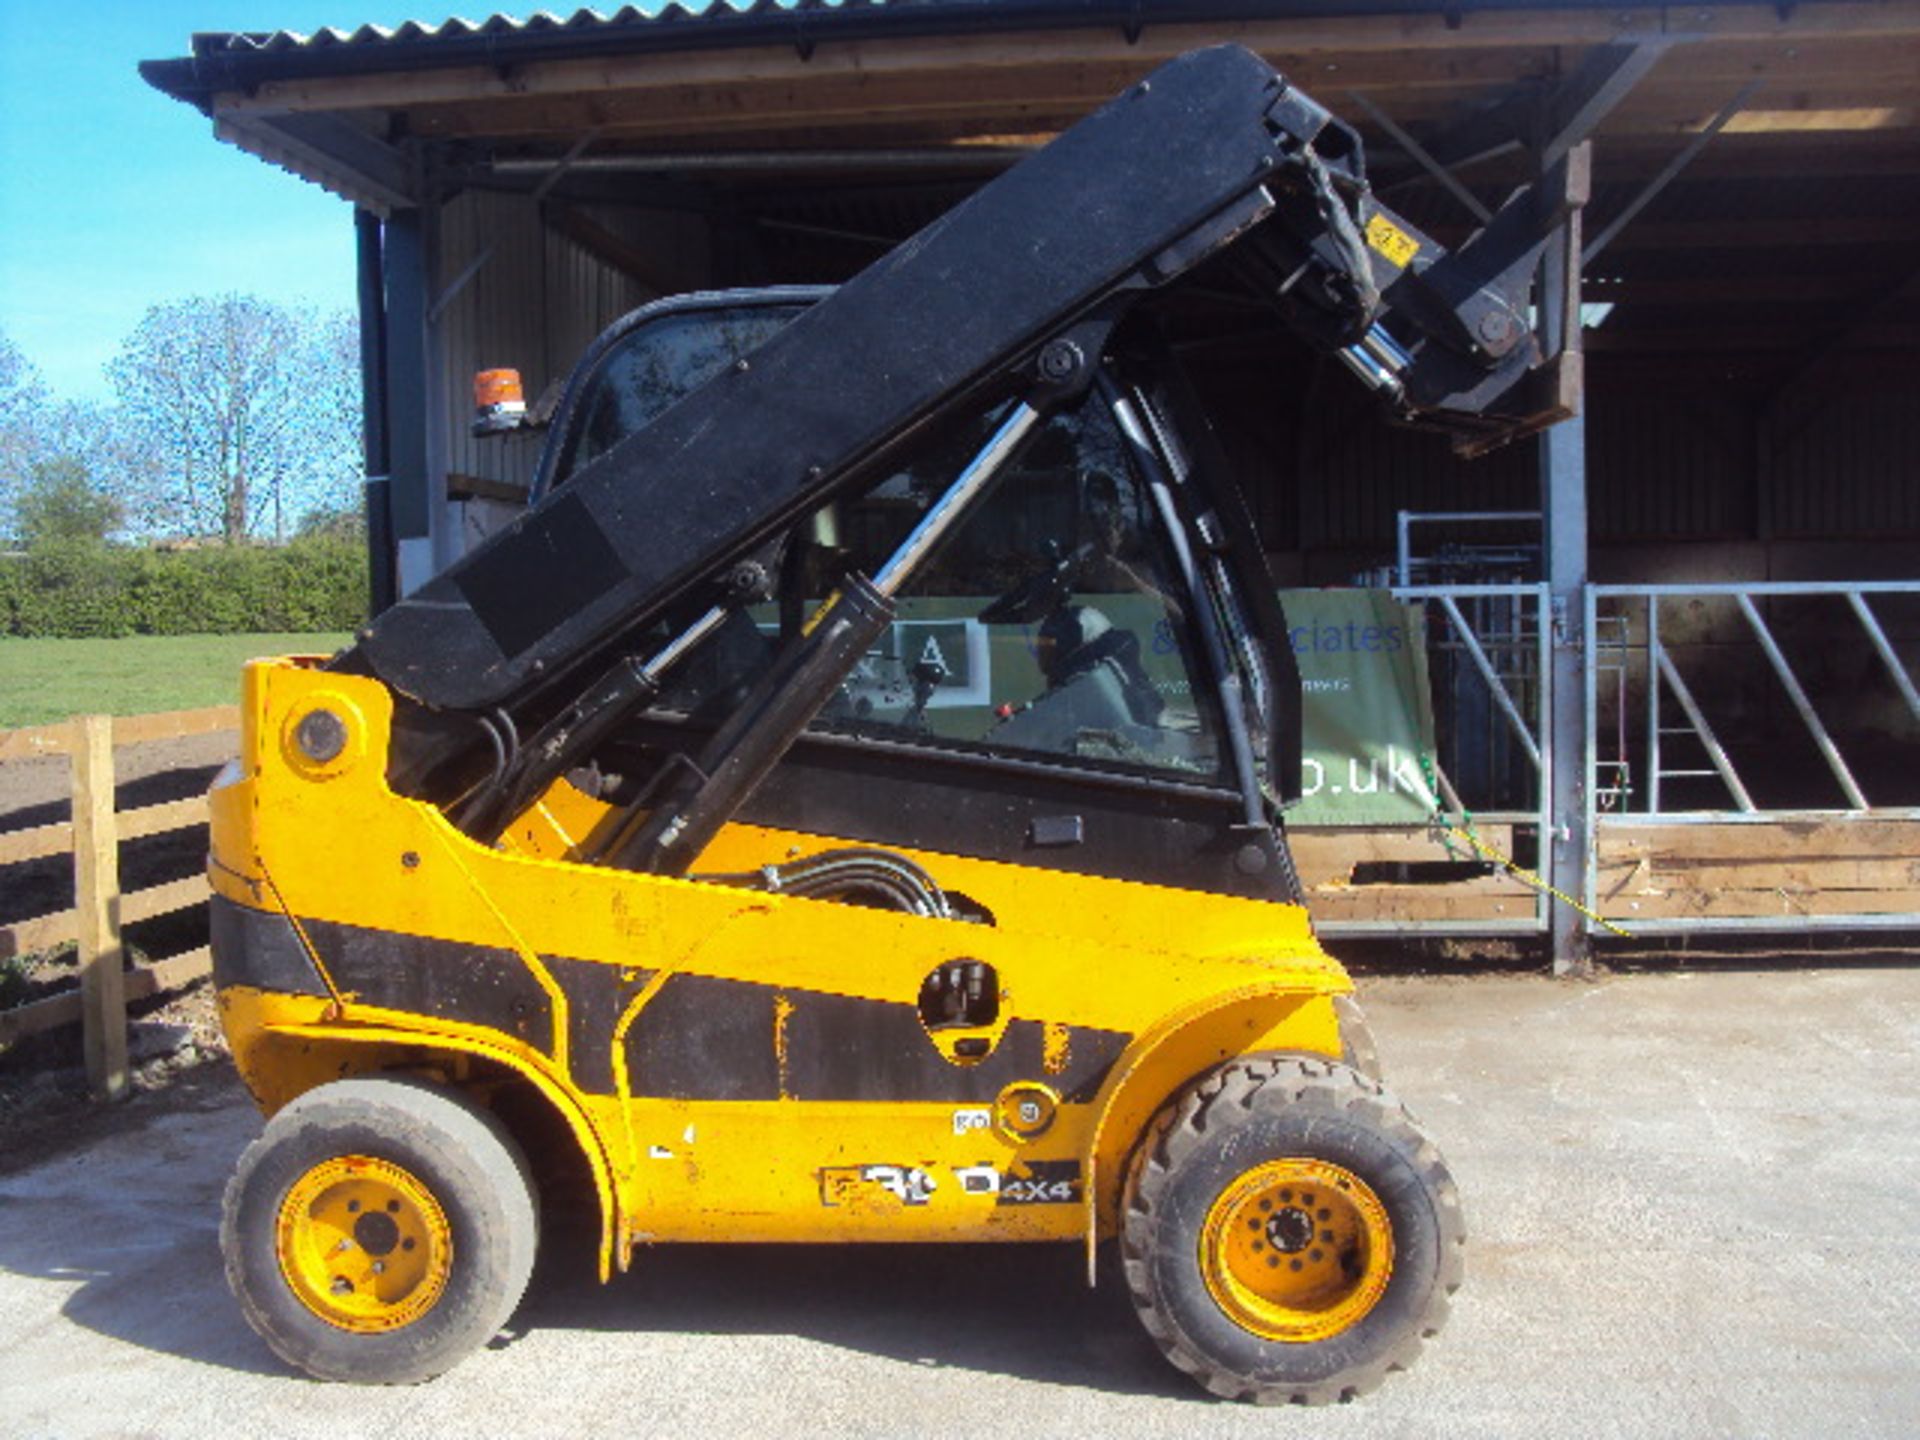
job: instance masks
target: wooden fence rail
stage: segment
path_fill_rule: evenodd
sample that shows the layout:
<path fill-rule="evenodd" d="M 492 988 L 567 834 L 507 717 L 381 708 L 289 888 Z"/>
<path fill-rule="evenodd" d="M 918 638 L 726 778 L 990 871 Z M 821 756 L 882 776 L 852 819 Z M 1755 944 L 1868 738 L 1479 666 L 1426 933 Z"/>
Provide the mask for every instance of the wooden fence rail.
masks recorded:
<path fill-rule="evenodd" d="M 209 816 L 204 795 L 122 812 L 115 809 L 115 748 L 239 728 L 237 706 L 128 717 L 82 716 L 64 723 L 0 732 L 0 763 L 40 756 L 67 755 L 71 772 L 72 820 L 0 834 L 0 866 L 71 852 L 75 879 L 75 908 L 0 926 L 0 959 L 76 941 L 82 988 L 0 1012 L 0 1046 L 51 1028 L 80 1021 L 90 1085 L 101 1097 L 118 1098 L 129 1088 L 126 1002 L 186 984 L 210 971 L 210 952 L 204 947 L 126 972 L 121 926 L 197 905 L 209 897 L 207 881 L 198 874 L 123 895 L 118 884 L 118 843 L 200 824 Z"/>

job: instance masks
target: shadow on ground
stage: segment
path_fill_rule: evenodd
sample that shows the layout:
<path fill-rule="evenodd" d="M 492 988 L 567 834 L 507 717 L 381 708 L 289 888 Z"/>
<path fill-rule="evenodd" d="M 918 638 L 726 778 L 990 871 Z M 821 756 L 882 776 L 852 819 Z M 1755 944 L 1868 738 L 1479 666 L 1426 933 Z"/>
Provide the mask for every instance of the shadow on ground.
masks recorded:
<path fill-rule="evenodd" d="M 1097 1291 L 1087 1289 L 1082 1249 L 1071 1245 L 665 1246 L 638 1252 L 631 1272 L 602 1287 L 594 1276 L 592 1218 L 563 1210 L 551 1213 L 535 1283 L 496 1349 L 532 1332 L 577 1330 L 632 1335 L 638 1347 L 652 1334 L 789 1335 L 896 1361 L 1037 1380 L 1116 1393 L 1203 1397 L 1162 1360 L 1140 1327 L 1109 1263 Z M 69 1147 L 0 1178 L 0 1271 L 75 1287 L 56 1305 L 82 1345 L 90 1333 L 172 1356 L 257 1375 L 291 1375 L 248 1329 L 225 1283 L 217 1233 L 221 1192 L 240 1152 L 260 1123 L 236 1083 L 226 1077 L 168 1097 L 152 1096 L 91 1122 Z M 52 1316 L 32 1312 L 45 1288 L 13 1286 L 0 1277 L 10 1313 L 0 1316 L 0 1340 L 40 1330 Z"/>
<path fill-rule="evenodd" d="M 50 1328 L 51 1287 L 6 1284 L 8 1274 L 70 1287 L 57 1309 L 80 1345 L 89 1331 L 153 1351 L 256 1374 L 280 1373 L 281 1368 L 247 1327 L 226 1289 L 217 1235 L 220 1193 L 237 1154 L 259 1127 L 251 1107 L 229 1074 L 150 1093 L 109 1109 L 94 1107 L 72 1117 L 64 1137 L 34 1134 L 21 1145 L 37 1156 L 13 1155 L 0 1178 L 0 1281 L 10 1301 L 0 1319 L 0 1337 Z"/>
<path fill-rule="evenodd" d="M 1110 1253 L 1103 1254 L 1098 1290 L 1087 1288 L 1083 1250 L 1077 1245 L 740 1245 L 662 1246 L 637 1252 L 630 1273 L 600 1287 L 585 1256 L 563 1253 L 579 1248 L 562 1242 L 539 1273 L 513 1328 L 586 1330 L 634 1334 L 789 1335 L 905 1363 L 960 1369 L 1123 1394 L 1205 1398 L 1166 1363 L 1138 1323 Z"/>

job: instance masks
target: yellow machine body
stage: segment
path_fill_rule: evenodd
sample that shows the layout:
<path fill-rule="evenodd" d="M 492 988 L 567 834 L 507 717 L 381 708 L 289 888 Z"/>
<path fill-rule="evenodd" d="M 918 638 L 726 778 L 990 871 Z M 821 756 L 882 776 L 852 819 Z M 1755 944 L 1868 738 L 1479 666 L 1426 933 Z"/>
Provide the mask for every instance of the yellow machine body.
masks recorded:
<path fill-rule="evenodd" d="M 624 1265 L 635 1244 L 670 1241 L 1095 1241 L 1113 1233 L 1124 1167 L 1147 1122 L 1180 1087 L 1220 1063 L 1256 1051 L 1341 1056 L 1339 997 L 1352 989 L 1298 907 L 924 851 L 901 852 L 991 912 L 993 924 L 968 923 L 577 863 L 577 847 L 607 815 L 602 805 L 560 781 L 491 848 L 462 835 L 435 807 L 395 795 L 384 778 L 392 699 L 383 685 L 292 659 L 253 663 L 244 680 L 242 757 L 213 790 L 211 861 L 221 1013 L 241 1075 L 268 1115 L 322 1083 L 379 1070 L 423 1073 L 477 1090 L 520 1082 L 539 1094 L 594 1176 L 604 1221 L 601 1273 Z M 695 873 L 749 871 L 841 845 L 835 837 L 732 825 L 702 854 Z M 929 1028 L 917 1003 L 930 975 L 955 962 L 985 966 L 999 992 L 989 1024 Z M 295 732 L 318 709 L 345 722 L 345 745 L 325 764 L 308 759 Z"/>

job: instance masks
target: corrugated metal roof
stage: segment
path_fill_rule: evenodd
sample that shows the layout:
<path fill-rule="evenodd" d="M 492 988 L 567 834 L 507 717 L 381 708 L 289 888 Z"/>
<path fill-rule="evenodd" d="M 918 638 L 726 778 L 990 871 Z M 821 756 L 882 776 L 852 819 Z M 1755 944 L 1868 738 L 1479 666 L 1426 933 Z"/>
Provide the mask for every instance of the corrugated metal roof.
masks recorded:
<path fill-rule="evenodd" d="M 395 27 L 366 23 L 352 29 L 324 27 L 309 34 L 297 31 L 196 33 L 191 39 L 194 55 L 320 50 L 332 47 L 396 45 L 498 36 L 590 31 L 599 32 L 692 21 L 708 25 L 774 15 L 789 17 L 824 11 L 871 11 L 908 8 L 952 8 L 957 0 L 753 0 L 743 5 L 721 0 L 689 7 L 676 2 L 652 12 L 628 4 L 610 12 L 586 6 L 567 15 L 538 11 L 523 19 L 497 12 L 478 22 L 452 16 L 437 25 L 410 19 Z M 986 7 L 990 0 L 958 0 L 977 11 Z"/>
<path fill-rule="evenodd" d="M 193 36 L 194 55 L 312 51 L 341 47 L 435 45 L 502 37 L 517 45 L 526 36 L 596 35 L 638 30 L 657 37 L 662 27 L 711 28 L 771 19 L 794 34 L 813 29 L 838 30 L 877 20 L 911 27 L 917 20 L 995 29 L 1033 25 L 1118 24 L 1133 30 L 1154 24 L 1378 13 L 1459 13 L 1476 10 L 1553 9 L 1569 0 L 1322 0 L 715 0 L 687 5 L 675 0 L 653 11 L 629 4 L 610 11 L 585 6 L 566 15 L 542 10 L 522 19 L 496 12 L 478 23 L 454 16 L 436 25 L 413 19 L 393 28 L 366 23 L 352 29 L 326 27 L 314 32 L 208 32 Z M 1738 0 L 1700 0 L 1699 9 Z"/>
<path fill-rule="evenodd" d="M 1454 24 L 1463 13 L 1580 8 L 1587 0 L 743 0 L 673 1 L 654 12 L 630 4 L 608 11 L 584 7 L 564 16 L 543 10 L 524 19 L 497 13 L 478 23 L 453 17 L 435 25 L 412 19 L 398 26 L 329 27 L 313 32 L 212 32 L 193 35 L 189 57 L 142 62 L 141 71 L 154 86 L 204 108 L 210 94 L 278 79 L 488 63 L 500 64 L 635 52 L 719 48 L 757 44 L 792 44 L 803 52 L 828 41 L 1084 27 L 1112 27 L 1131 40 L 1150 27 L 1373 15 L 1444 16 Z M 1736 0 L 1694 0 L 1693 11 L 1740 3 Z"/>
<path fill-rule="evenodd" d="M 213 93 L 283 79 L 484 64 L 502 64 L 652 51 L 666 52 L 765 44 L 792 44 L 804 54 L 825 41 L 1093 25 L 1117 26 L 1131 37 L 1147 25 L 1327 13 L 1362 13 L 1395 7 L 1392 0 L 1206 0 L 745 0 L 715 0 L 685 5 L 676 0 L 653 12 L 629 4 L 610 11 L 584 7 L 564 16 L 543 10 L 522 19 L 496 12 L 480 23 L 452 17 L 437 25 L 411 19 L 398 26 L 327 27 L 313 32 L 205 32 L 192 35 L 190 56 L 141 62 L 140 73 L 159 90 L 206 110 Z M 1397 9 L 1506 8 L 1516 0 L 1397 0 Z"/>

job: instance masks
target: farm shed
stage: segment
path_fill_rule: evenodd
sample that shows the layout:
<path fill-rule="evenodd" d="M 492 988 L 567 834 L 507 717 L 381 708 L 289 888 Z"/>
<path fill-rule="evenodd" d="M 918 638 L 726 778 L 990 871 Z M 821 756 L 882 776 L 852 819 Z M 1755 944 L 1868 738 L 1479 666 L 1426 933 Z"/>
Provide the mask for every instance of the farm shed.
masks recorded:
<path fill-rule="evenodd" d="M 1227 312 L 1192 340 L 1282 584 L 1390 583 L 1428 612 L 1443 760 L 1461 809 L 1565 891 L 1627 929 L 1919 927 L 1917 696 L 1904 661 L 1920 641 L 1920 268 L 1920 0 L 1666 6 L 1267 0 L 917 0 L 761 3 L 285 34 L 196 35 L 190 55 L 142 67 L 152 84 L 208 114 L 218 136 L 350 200 L 360 241 L 370 475 L 392 583 L 408 589 L 514 513 L 538 442 L 470 439 L 468 376 L 483 365 L 518 365 L 535 396 L 620 312 L 679 289 L 842 279 L 1163 59 L 1223 39 L 1251 46 L 1359 127 L 1387 200 L 1448 242 L 1570 146 L 1591 141 L 1592 193 L 1567 269 L 1585 320 L 1582 417 L 1475 462 L 1456 461 L 1433 437 L 1377 426 L 1346 377 Z M 1504 876 L 1442 865 L 1443 885 L 1406 884 L 1408 863 L 1448 857 L 1431 835 L 1301 836 L 1303 861 L 1329 928 L 1551 933 L 1556 956 L 1577 963 L 1593 923 Z M 1391 883 L 1354 885 L 1356 855 Z"/>

